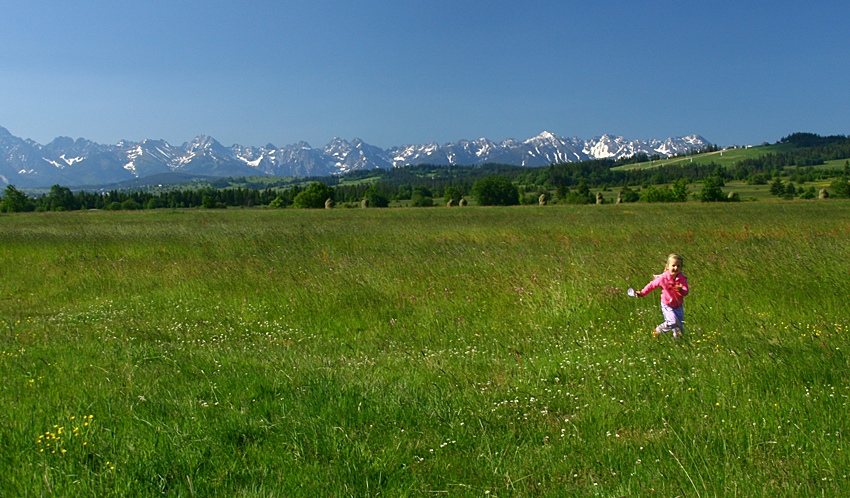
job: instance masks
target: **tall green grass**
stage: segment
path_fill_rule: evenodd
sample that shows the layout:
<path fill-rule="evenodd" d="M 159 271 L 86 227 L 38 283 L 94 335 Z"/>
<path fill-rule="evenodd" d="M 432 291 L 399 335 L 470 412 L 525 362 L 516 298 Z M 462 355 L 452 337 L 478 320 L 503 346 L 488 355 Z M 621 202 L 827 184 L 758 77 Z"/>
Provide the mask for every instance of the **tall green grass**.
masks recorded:
<path fill-rule="evenodd" d="M 305 211 L 263 210 L 46 213 L 0 217 L 0 374 L 0 494 L 6 496 L 415 496 L 425 494 L 512 496 L 784 496 L 848 494 L 848 358 L 848 202 L 826 202 Z M 693 293 L 685 301 L 688 332 L 683 340 L 653 339 L 650 332 L 661 319 L 657 294 L 641 300 L 626 298 L 625 288 L 641 286 L 662 269 L 668 252 L 682 253 Z"/>

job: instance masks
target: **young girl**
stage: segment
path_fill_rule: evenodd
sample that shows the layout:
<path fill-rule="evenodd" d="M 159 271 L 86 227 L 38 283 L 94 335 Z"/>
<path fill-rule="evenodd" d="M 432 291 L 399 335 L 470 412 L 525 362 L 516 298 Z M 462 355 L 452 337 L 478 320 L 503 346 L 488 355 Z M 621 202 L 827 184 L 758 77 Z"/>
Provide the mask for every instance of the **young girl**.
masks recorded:
<path fill-rule="evenodd" d="M 657 336 L 664 332 L 672 331 L 673 337 L 677 338 L 684 333 L 684 322 L 683 299 L 689 292 L 687 277 L 681 273 L 683 265 L 683 258 L 677 254 L 673 253 L 668 256 L 664 273 L 657 276 L 641 290 L 634 293 L 638 297 L 642 297 L 661 286 L 661 307 L 665 322 L 657 326 L 653 332 L 653 336 Z"/>

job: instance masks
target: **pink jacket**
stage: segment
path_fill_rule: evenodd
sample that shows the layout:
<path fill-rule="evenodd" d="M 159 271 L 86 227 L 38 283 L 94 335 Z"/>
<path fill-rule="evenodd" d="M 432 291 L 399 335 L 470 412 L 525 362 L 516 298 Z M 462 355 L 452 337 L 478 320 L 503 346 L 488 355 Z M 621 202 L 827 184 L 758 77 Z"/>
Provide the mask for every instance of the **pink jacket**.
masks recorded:
<path fill-rule="evenodd" d="M 682 307 L 684 296 L 688 295 L 689 290 L 687 278 L 684 274 L 680 273 L 674 278 L 666 271 L 657 276 L 640 291 L 639 295 L 644 296 L 656 288 L 661 287 L 662 291 L 661 296 L 661 303 L 674 308 Z M 682 285 L 681 292 L 675 286 L 677 284 Z"/>

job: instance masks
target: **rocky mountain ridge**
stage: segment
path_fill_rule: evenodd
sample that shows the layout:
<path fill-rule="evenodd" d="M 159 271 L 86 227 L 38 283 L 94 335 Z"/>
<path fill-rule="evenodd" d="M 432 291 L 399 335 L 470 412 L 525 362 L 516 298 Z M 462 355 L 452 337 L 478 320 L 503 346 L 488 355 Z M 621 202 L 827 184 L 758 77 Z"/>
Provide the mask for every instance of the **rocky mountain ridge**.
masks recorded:
<path fill-rule="evenodd" d="M 617 159 L 642 153 L 667 157 L 704 148 L 712 144 L 697 134 L 663 140 L 628 140 L 621 136 L 604 135 L 588 140 L 545 132 L 524 141 L 509 139 L 497 142 L 484 138 L 439 144 L 435 143 L 407 145 L 384 149 L 357 139 L 349 141 L 336 137 L 322 148 L 313 148 L 305 141 L 279 148 L 271 144 L 260 147 L 236 145 L 226 147 L 210 136 L 200 135 L 190 142 L 175 146 L 161 140 L 146 139 L 140 142 L 121 141 L 113 145 L 103 145 L 81 138 L 59 137 L 45 145 L 16 137 L 0 126 L 0 185 L 12 184 L 20 188 L 48 187 L 55 184 L 66 186 L 102 185 L 172 172 L 219 177 L 242 176 L 330 176 L 360 170 L 420 164 L 449 165 L 475 165 L 497 163 L 534 167 L 603 158 Z"/>

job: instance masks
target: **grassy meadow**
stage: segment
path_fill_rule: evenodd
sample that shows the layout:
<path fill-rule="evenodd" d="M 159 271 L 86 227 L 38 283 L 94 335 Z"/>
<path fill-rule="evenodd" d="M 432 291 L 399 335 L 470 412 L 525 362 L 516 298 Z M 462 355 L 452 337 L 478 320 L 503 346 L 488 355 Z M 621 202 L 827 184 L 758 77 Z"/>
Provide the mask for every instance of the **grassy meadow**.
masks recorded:
<path fill-rule="evenodd" d="M 850 288 L 850 201 L 814 201 L 481 208 L 286 210 L 256 209 L 39 213 L 0 215 L 0 496 L 751 496 L 838 496 L 850 494 L 850 409 L 850 321 L 847 311 Z M 650 331 L 661 321 L 658 292 L 641 300 L 625 296 L 627 287 L 641 287 L 661 270 L 669 252 L 682 253 L 692 293 L 685 301 L 687 333 L 683 339 L 653 338 Z"/>

